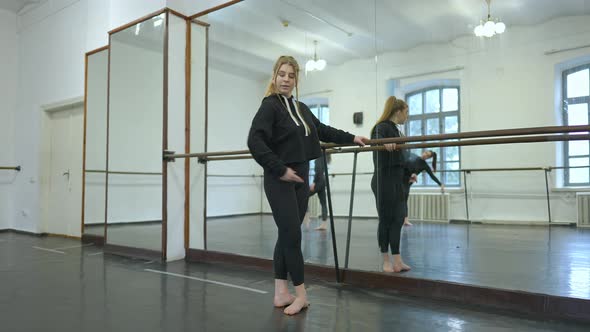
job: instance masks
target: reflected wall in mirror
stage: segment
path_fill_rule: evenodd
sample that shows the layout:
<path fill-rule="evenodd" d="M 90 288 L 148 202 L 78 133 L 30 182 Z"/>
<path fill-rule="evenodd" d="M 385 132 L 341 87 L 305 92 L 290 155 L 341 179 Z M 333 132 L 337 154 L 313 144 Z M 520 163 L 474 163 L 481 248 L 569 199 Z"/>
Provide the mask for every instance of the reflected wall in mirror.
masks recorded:
<path fill-rule="evenodd" d="M 105 231 L 105 205 L 106 183 L 107 105 L 108 71 L 108 48 L 93 52 L 89 52 L 86 57 L 86 97 L 85 121 L 84 180 L 82 234 L 104 237 Z"/>
<path fill-rule="evenodd" d="M 332 1 L 306 1 L 304 7 L 294 2 L 249 0 L 198 18 L 209 23 L 208 112 L 208 151 L 248 150 L 246 141 L 252 120 L 259 108 L 272 75 L 272 68 L 279 55 L 290 55 L 296 58 L 301 69 L 298 90 L 293 92 L 323 123 L 354 133 L 366 135 L 367 127 L 353 125 L 352 113 L 362 110 L 369 119 L 375 117 L 375 64 L 370 62 L 365 63 L 363 59 L 374 59 L 374 5 L 370 3 L 343 3 Z M 263 186 L 263 169 L 253 160 L 210 161 L 207 166 L 207 250 L 272 259 L 277 237 L 277 230 Z M 309 224 L 302 227 L 302 247 L 305 261 L 329 266 L 334 264 L 331 235 L 330 231 L 314 230 L 322 225 L 322 217 L 317 215 L 318 196 L 313 196 L 310 201 L 312 215 Z M 341 156 L 329 166 L 336 171 L 350 171 L 351 156 Z M 363 96 L 363 102 L 339 103 L 339 97 L 348 95 Z M 315 61 L 313 68 L 307 62 L 324 59 L 328 64 L 322 70 L 318 70 Z M 344 248 L 341 239 L 345 227 L 339 225 L 337 235 L 340 247 Z M 337 189 L 341 198 L 347 199 L 346 189 Z M 326 21 L 319 20 L 308 13 L 314 13 Z M 312 163 L 310 177 L 313 181 L 314 168 Z"/>
<path fill-rule="evenodd" d="M 110 63 L 108 137 L 108 161 L 107 244 L 138 248 L 160 252 L 162 248 L 162 149 L 164 76 L 164 52 L 165 14 L 161 14 L 110 35 Z"/>
<path fill-rule="evenodd" d="M 260 103 L 273 61 L 281 54 L 293 54 L 303 67 L 309 59 L 325 59 L 328 66 L 322 71 L 303 70 L 299 94 L 300 101 L 327 106 L 330 125 L 367 136 L 382 113 L 386 99 L 392 95 L 409 103 L 409 119 L 400 129 L 407 137 L 483 130 L 588 123 L 590 51 L 588 47 L 590 8 L 578 2 L 557 3 L 540 8 L 530 1 L 517 10 L 499 1 L 492 10 L 507 24 L 506 32 L 491 38 L 475 36 L 473 29 L 486 14 L 485 1 L 448 6 L 433 0 L 399 6 L 387 1 L 360 3 L 329 1 L 269 2 L 250 0 L 210 14 L 204 19 L 211 23 L 209 81 L 209 151 L 242 150 L 251 120 Z M 473 233 L 476 227 L 449 225 L 449 220 L 466 220 L 468 204 L 474 205 L 468 218 L 474 221 L 502 223 L 508 229 L 523 224 L 546 224 L 548 218 L 545 192 L 553 188 L 589 186 L 589 169 L 559 171 L 549 174 L 549 188 L 545 187 L 544 173 L 525 174 L 473 175 L 472 183 L 460 169 L 559 166 L 587 167 L 590 154 L 587 143 L 565 144 L 538 143 L 437 149 L 436 176 L 448 189 L 444 196 L 435 180 L 423 172 L 412 187 L 409 202 L 410 217 L 420 225 L 402 232 L 402 250 L 413 270 L 407 275 L 495 286 L 500 282 L 512 281 L 511 288 L 537 292 L 550 292 L 540 287 L 542 283 L 518 284 L 514 269 L 502 269 L 496 281 L 486 280 L 486 269 L 463 263 L 480 259 L 471 248 L 496 246 Z M 267 203 L 255 176 L 261 176 L 261 169 L 251 161 L 211 162 L 209 168 L 207 237 L 210 249 L 269 258 L 275 230 Z M 350 268 L 380 272 L 382 261 L 377 242 L 377 210 L 370 184 L 374 165 L 370 153 L 360 153 L 354 202 Z M 346 228 L 352 177 L 338 174 L 331 182 L 337 235 Z M 553 221 L 576 222 L 576 197 L 560 191 L 551 191 Z M 332 173 L 351 173 L 352 155 L 334 156 L 330 169 Z M 331 235 L 302 228 L 305 245 L 306 238 Z M 365 122 L 361 125 L 353 125 L 352 115 L 363 111 Z M 541 239 L 537 229 L 524 231 L 521 236 Z M 554 287 L 551 294 L 566 295 L 575 290 Z M 330 263 L 313 255 L 304 257 L 309 262 Z M 476 278 L 469 280 L 466 276 L 469 269 L 479 270 Z M 436 205 L 445 207 L 428 216 L 425 211 Z M 318 208 L 313 199 L 309 210 L 316 213 Z M 552 228 L 541 228 L 544 235 L 548 238 Z M 541 262 L 550 254 L 539 251 Z M 484 227 L 475 231 L 483 235 L 489 230 Z M 422 149 L 409 151 L 421 157 Z M 439 248 L 458 249 L 452 254 Z M 557 282 L 558 276 L 552 273 L 548 278 Z M 338 240 L 339 251 L 344 249 L 344 242 Z M 497 250 L 492 258 L 503 257 Z M 464 188 L 470 190 L 466 201 Z M 241 100 L 237 108 L 232 100 Z M 219 139 L 220 132 L 230 133 Z"/>

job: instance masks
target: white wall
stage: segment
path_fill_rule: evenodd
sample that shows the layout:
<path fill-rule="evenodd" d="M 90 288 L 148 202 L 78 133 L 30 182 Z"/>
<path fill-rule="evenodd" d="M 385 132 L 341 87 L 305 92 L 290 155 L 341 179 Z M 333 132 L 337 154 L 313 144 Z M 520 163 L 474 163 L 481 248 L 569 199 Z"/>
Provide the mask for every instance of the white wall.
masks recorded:
<path fill-rule="evenodd" d="M 43 167 L 40 163 L 41 105 L 53 103 L 83 95 L 85 19 L 85 4 L 80 1 L 68 6 L 34 24 L 26 26 L 19 33 L 19 72 L 18 111 L 15 117 L 15 128 L 26 128 L 26 130 L 15 131 L 16 157 L 23 164 L 23 173 L 16 183 L 14 228 L 22 230 L 35 232 L 52 231 L 40 229 L 40 175 Z"/>
<path fill-rule="evenodd" d="M 251 122 L 262 100 L 266 86 L 266 81 L 255 81 L 241 77 L 210 67 L 209 72 L 208 151 L 222 151 L 247 150 L 247 138 Z M 260 212 L 261 196 L 261 177 L 235 178 L 210 177 L 213 175 L 262 175 L 262 169 L 255 161 L 251 160 L 219 161 L 210 162 L 208 166 L 208 179 L 207 216 L 213 216 L 252 213 Z"/>
<path fill-rule="evenodd" d="M 18 61 L 17 18 L 15 14 L 0 9 L 0 43 L 3 47 L 0 51 L 0 91 L 0 140 L 0 166 L 17 166 L 18 162 L 14 154 L 15 141 L 13 136 L 14 132 L 14 118 L 16 111 L 16 97 L 18 81 Z M 19 176 L 18 172 L 5 170 L 0 172 L 0 229 L 13 228 L 13 199 L 14 189 L 13 184 Z"/>
<path fill-rule="evenodd" d="M 303 92 L 330 89 L 331 122 L 335 126 L 368 136 L 371 128 L 380 114 L 386 97 L 386 82 L 393 78 L 460 66 L 464 66 L 463 70 L 442 74 L 424 76 L 399 81 L 402 90 L 405 85 L 436 79 L 459 79 L 461 84 L 461 131 L 468 131 L 556 125 L 559 111 L 555 106 L 555 69 L 558 64 L 570 59 L 590 54 L 590 48 L 547 56 L 544 51 L 587 44 L 590 39 L 590 16 L 557 19 L 535 27 L 512 27 L 503 35 L 490 40 L 482 40 L 469 36 L 457 39 L 448 44 L 426 45 L 405 52 L 381 54 L 378 61 L 377 97 L 374 90 L 374 59 L 358 60 L 328 69 L 325 73 L 310 75 L 302 84 Z M 471 219 L 534 222 L 546 221 L 543 172 L 529 173 L 473 174 L 469 180 L 469 189 L 472 194 Z M 556 143 L 528 144 L 466 147 L 461 150 L 462 168 L 546 166 L 558 164 Z M 575 221 L 575 202 L 572 194 L 552 191 L 553 220 L 560 221 Z M 355 215 L 375 215 L 374 201 L 369 188 L 370 175 L 358 178 Z M 337 178 L 334 184 L 335 211 L 336 215 L 347 215 L 350 179 Z M 452 218 L 464 218 L 464 202 L 457 192 L 452 199 Z M 365 111 L 365 124 L 358 129 L 352 126 L 352 112 Z M 346 161 L 333 163 L 333 172 L 350 171 L 351 158 L 341 157 Z M 362 158 L 359 167 L 360 171 L 372 171 L 372 163 L 369 158 Z"/>
<path fill-rule="evenodd" d="M 9 227 L 21 230 L 35 232 L 52 231 L 42 229 L 40 222 L 40 176 L 41 172 L 40 155 L 44 152 L 41 146 L 41 105 L 52 103 L 83 96 L 84 92 L 84 53 L 108 43 L 107 31 L 165 7 L 165 1 L 153 1 L 131 0 L 127 1 L 91 0 L 49 0 L 41 6 L 18 18 L 17 46 L 18 54 L 18 90 L 17 111 L 14 116 L 12 128 L 26 128 L 26 130 L 15 131 L 13 136 L 14 148 L 14 161 L 18 160 L 23 167 L 23 172 L 17 178 L 14 185 L 14 206 L 11 218 L 14 222 Z M 9 30 L 3 26 L 2 32 Z"/>

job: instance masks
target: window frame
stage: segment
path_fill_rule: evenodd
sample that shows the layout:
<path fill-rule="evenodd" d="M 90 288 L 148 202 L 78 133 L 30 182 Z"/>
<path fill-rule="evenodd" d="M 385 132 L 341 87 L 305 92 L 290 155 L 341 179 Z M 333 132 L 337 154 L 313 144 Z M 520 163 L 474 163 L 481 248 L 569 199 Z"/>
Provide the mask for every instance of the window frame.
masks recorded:
<path fill-rule="evenodd" d="M 319 103 L 315 103 L 307 105 L 313 115 L 313 110 L 311 109 L 317 109 L 317 117 L 320 122 L 326 125 L 329 125 L 330 114 L 330 107 L 328 103 L 323 102 Z M 309 183 L 311 184 L 312 183 L 315 176 L 315 164 L 316 160 L 311 160 L 309 164 Z M 324 119 L 325 115 L 326 117 L 326 113 L 322 110 L 327 109 L 327 117 L 328 123 L 323 122 L 327 119 Z"/>
<path fill-rule="evenodd" d="M 439 125 L 439 134 L 444 134 L 445 118 L 451 116 L 457 116 L 457 133 L 461 133 L 461 90 L 459 85 L 433 85 L 412 91 L 405 94 L 405 100 L 409 105 L 409 99 L 414 96 L 420 94 L 422 95 L 422 113 L 418 114 L 410 114 L 404 126 L 404 130 L 407 136 L 410 132 L 410 123 L 419 119 L 421 121 L 422 135 L 425 133 L 427 120 L 432 119 L 438 119 Z M 444 112 L 442 111 L 443 101 L 443 89 L 457 89 L 457 110 Z M 440 108 L 439 112 L 425 113 L 426 101 L 426 92 L 438 90 L 439 96 L 439 102 Z M 418 182 L 412 186 L 425 189 L 439 187 L 435 184 L 428 184 L 429 175 L 424 172 L 419 177 Z M 445 166 L 449 163 L 453 163 L 456 161 L 447 161 L 444 151 L 445 147 L 441 147 L 438 156 L 437 165 L 440 165 L 440 170 L 445 171 L 447 170 Z M 458 182 L 455 184 L 447 184 L 445 172 L 441 172 L 439 178 L 445 187 L 454 188 L 460 188 L 462 185 L 462 178 L 459 171 Z M 462 153 L 462 149 L 458 146 L 458 161 L 456 162 L 459 170 L 461 169 Z"/>
<path fill-rule="evenodd" d="M 562 99 L 561 103 L 562 109 L 562 121 L 564 125 L 569 126 L 568 107 L 569 105 L 582 104 L 586 103 L 588 106 L 588 119 L 590 124 L 590 90 L 588 96 L 568 98 L 567 95 L 568 89 L 567 76 L 574 73 L 588 69 L 588 79 L 590 84 L 590 63 L 579 65 L 562 71 Z M 587 168 L 589 175 L 589 181 L 582 183 L 573 183 L 569 181 L 570 169 L 570 158 L 590 158 L 590 147 L 587 155 L 577 156 L 570 156 L 569 151 L 569 142 L 567 141 L 563 143 L 563 164 L 565 167 L 563 174 L 563 183 L 564 187 L 586 187 L 590 186 L 590 167 Z"/>

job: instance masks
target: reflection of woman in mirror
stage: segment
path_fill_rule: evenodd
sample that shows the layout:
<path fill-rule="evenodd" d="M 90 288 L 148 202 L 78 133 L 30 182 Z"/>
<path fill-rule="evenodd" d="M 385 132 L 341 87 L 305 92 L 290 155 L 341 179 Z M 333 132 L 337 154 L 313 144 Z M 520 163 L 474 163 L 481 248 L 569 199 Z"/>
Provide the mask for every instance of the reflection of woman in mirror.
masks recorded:
<path fill-rule="evenodd" d="M 363 146 L 367 138 L 354 135 L 322 124 L 305 105 L 292 96 L 293 89 L 298 94 L 297 86 L 300 67 L 292 56 L 281 56 L 275 63 L 271 80 L 261 105 L 252 122 L 248 139 L 248 146 L 254 158 L 264 168 L 264 189 L 278 229 L 278 237 L 274 252 L 275 287 L 274 306 L 279 307 L 288 306 L 283 310 L 288 315 L 296 314 L 309 305 L 304 284 L 304 264 L 301 248 L 301 224 L 307 208 L 309 189 L 309 160 L 318 158 L 321 154 L 320 141 L 340 143 L 355 143 Z M 295 296 L 289 294 L 287 278 L 290 274 L 295 290 Z"/>
<path fill-rule="evenodd" d="M 417 181 L 417 177 L 422 171 L 426 171 L 432 180 L 438 184 L 441 188 L 441 190 L 444 194 L 444 186 L 434 174 L 436 171 L 437 153 L 431 150 L 424 150 L 420 156 L 413 153 L 408 153 L 405 168 L 406 166 L 406 180 L 403 181 L 407 187 L 405 202 L 406 200 L 404 225 L 408 226 L 412 226 L 408 219 L 408 205 L 409 193 L 411 185 Z M 425 161 L 432 158 L 432 170 Z"/>
<path fill-rule="evenodd" d="M 327 209 L 325 172 L 323 155 L 315 160 L 314 173 L 314 177 L 312 182 L 310 185 L 310 192 L 309 196 L 311 197 L 317 193 L 320 203 L 321 207 L 321 214 L 322 222 L 315 230 L 327 230 L 327 217 L 328 213 Z M 310 218 L 309 213 L 306 213 L 305 222 L 306 227 L 309 227 Z M 327 153 L 327 163 L 329 164 L 331 160 L 331 155 Z"/>
<path fill-rule="evenodd" d="M 378 242 L 383 258 L 383 272 L 398 272 L 407 271 L 411 268 L 403 262 L 400 252 L 400 244 L 401 232 L 405 214 L 405 202 L 407 186 L 405 184 L 405 159 L 402 151 L 398 150 L 395 143 L 385 144 L 386 150 L 382 150 L 373 152 L 374 172 L 371 183 L 371 187 L 376 199 L 377 210 L 379 219 L 378 232 Z M 408 117 L 408 106 L 405 101 L 390 96 L 386 101 L 383 113 L 372 130 L 370 138 L 375 139 L 401 137 L 398 125 L 405 123 Z M 389 248 L 393 256 L 393 265 L 389 255 Z"/>

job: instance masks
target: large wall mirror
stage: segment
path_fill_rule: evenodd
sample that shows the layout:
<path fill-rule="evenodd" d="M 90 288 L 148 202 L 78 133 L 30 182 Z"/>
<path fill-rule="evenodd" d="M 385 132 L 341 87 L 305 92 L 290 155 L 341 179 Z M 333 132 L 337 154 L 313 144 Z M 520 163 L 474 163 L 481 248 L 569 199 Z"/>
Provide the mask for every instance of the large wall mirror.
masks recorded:
<path fill-rule="evenodd" d="M 281 55 L 293 55 L 301 67 L 298 97 L 323 123 L 354 133 L 367 135 L 369 124 L 377 117 L 375 88 L 376 74 L 374 44 L 375 6 L 372 2 L 360 4 L 307 1 L 304 6 L 296 2 L 284 1 L 273 2 L 254 0 L 241 2 L 197 19 L 209 23 L 208 86 L 208 151 L 247 150 L 246 142 L 251 122 L 260 105 L 271 77 L 275 60 Z M 210 161 L 207 166 L 207 183 L 206 230 L 207 250 L 272 259 L 277 235 L 276 227 L 263 188 L 262 169 L 254 160 Z M 322 225 L 321 208 L 317 195 L 310 199 L 310 222 L 302 227 L 302 248 L 305 261 L 314 264 L 334 266 L 332 236 L 329 230 L 315 230 Z M 350 178 L 339 179 L 333 194 L 338 197 L 335 206 L 337 213 L 347 209 Z M 350 172 L 352 156 L 335 156 L 329 166 L 330 171 Z M 346 234 L 345 219 L 339 218 L 335 221 L 339 255 L 344 256 Z M 367 125 L 355 125 L 352 121 L 353 113 L 363 111 Z M 320 71 L 307 64 L 311 60 L 327 59 L 327 66 Z M 316 10 L 325 14 L 318 18 L 311 13 Z M 314 166 L 312 162 L 310 177 L 313 182 Z M 351 102 L 341 101 L 348 95 Z"/>
<path fill-rule="evenodd" d="M 108 140 L 107 229 L 107 245 L 130 247 L 156 252 L 162 251 L 162 154 L 164 86 L 164 66 L 165 14 L 161 14 L 111 34 L 110 39 Z"/>
<path fill-rule="evenodd" d="M 590 55 L 587 48 L 589 9 L 578 2 L 531 9 L 539 12 L 516 11 L 505 2 L 492 2 L 491 10 L 504 15 L 508 28 L 485 32 L 490 36 L 475 36 L 475 28 L 488 11 L 484 1 L 451 5 L 430 1 L 397 6 L 390 2 L 276 1 L 248 0 L 198 18 L 209 23 L 208 110 L 208 151 L 244 150 L 251 120 L 260 105 L 275 59 L 282 54 L 294 55 L 302 66 L 299 99 L 308 105 L 320 120 L 332 126 L 367 136 L 382 112 L 386 99 L 392 95 L 409 103 L 409 119 L 398 128 L 408 137 L 482 130 L 588 123 L 588 74 Z M 575 281 L 572 287 L 558 287 L 564 276 L 550 271 L 557 253 L 547 248 L 555 247 L 554 227 L 527 229 L 521 225 L 544 225 L 548 222 L 576 223 L 577 200 L 570 192 L 588 186 L 588 141 L 563 144 L 546 143 L 437 148 L 436 178 L 447 187 L 444 195 L 435 180 L 423 172 L 412 187 L 409 203 L 409 216 L 417 225 L 402 230 L 401 252 L 412 269 L 406 276 L 562 295 L 577 294 L 589 298 L 587 273 L 576 278 L 575 256 L 569 264 L 567 277 Z M 265 258 L 272 256 L 277 230 L 261 186 L 261 169 L 252 159 L 208 162 L 206 239 L 208 250 Z M 381 273 L 382 262 L 377 243 L 377 213 L 370 185 L 373 167 L 371 153 L 359 154 L 348 268 Z M 352 155 L 334 155 L 330 164 L 335 230 L 341 267 L 344 263 L 351 185 Z M 314 229 L 321 225 L 321 208 L 316 198 L 310 200 L 311 223 L 302 227 L 304 260 L 309 263 L 333 265 L 331 232 Z M 549 174 L 546 183 L 544 171 L 465 172 L 474 169 L 540 167 L 557 166 L 567 169 Z M 513 250 L 509 256 L 501 249 L 514 244 L 502 229 L 532 240 Z M 544 274 L 528 274 L 524 285 L 520 265 L 533 259 Z M 314 63 L 305 68 L 308 60 L 327 60 L 325 69 L 318 71 Z M 469 219 L 479 224 L 456 225 L 448 221 Z M 363 123 L 353 123 L 353 113 L 363 112 Z M 420 157 L 423 149 L 408 151 Z M 572 228 L 571 237 L 582 232 Z M 502 261 L 514 268 L 504 270 Z M 544 279 L 556 287 L 547 288 Z M 586 168 L 567 170 L 571 166 Z"/>
<path fill-rule="evenodd" d="M 86 65 L 85 136 L 84 154 L 85 158 L 84 164 L 83 205 L 82 234 L 103 237 L 105 232 L 105 210 L 106 176 L 107 95 L 108 79 L 108 46 L 86 54 Z"/>

